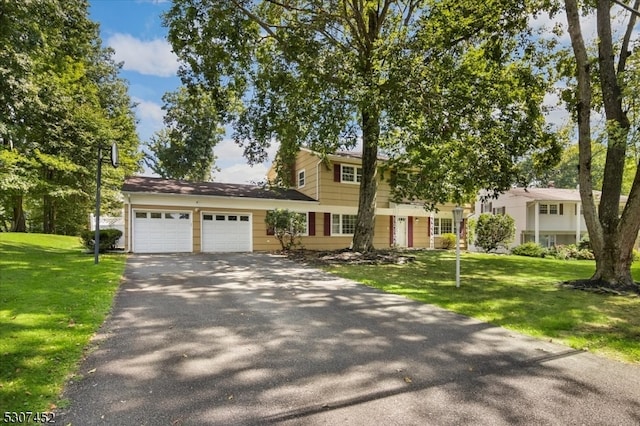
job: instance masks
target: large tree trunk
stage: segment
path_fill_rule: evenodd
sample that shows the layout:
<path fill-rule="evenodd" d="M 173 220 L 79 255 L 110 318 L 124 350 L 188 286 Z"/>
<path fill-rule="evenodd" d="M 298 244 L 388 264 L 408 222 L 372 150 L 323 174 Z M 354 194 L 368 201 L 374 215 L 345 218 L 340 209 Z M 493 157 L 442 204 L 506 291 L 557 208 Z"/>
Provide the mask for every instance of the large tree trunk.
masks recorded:
<path fill-rule="evenodd" d="M 599 56 L 598 61 L 603 101 L 607 122 L 607 153 L 602 191 L 598 210 L 596 211 L 591 174 L 591 142 L 590 115 L 592 104 L 591 69 L 580 26 L 580 15 L 576 0 L 565 0 L 565 5 L 571 39 L 577 66 L 578 91 L 576 100 L 579 137 L 579 173 L 580 191 L 585 219 L 596 261 L 596 271 L 590 280 L 613 287 L 625 287 L 634 285 L 630 270 L 633 246 L 640 227 L 640 178 L 637 172 L 625 209 L 620 217 L 619 209 L 622 178 L 625 160 L 629 121 L 622 107 L 622 92 L 618 82 L 617 73 L 623 72 L 627 53 L 626 43 L 622 46 L 619 67 L 616 74 L 611 28 L 610 10 L 611 2 L 607 0 L 598 0 L 597 13 L 599 45 Z M 629 28 L 633 28 L 635 16 L 631 16 Z"/>
<path fill-rule="evenodd" d="M 362 113 L 363 144 L 362 161 L 362 179 L 360 184 L 358 212 L 352 247 L 354 251 L 365 252 L 369 251 L 373 249 L 373 241 L 375 221 L 375 213 L 377 189 L 377 158 L 380 129 L 380 114 L 376 106 L 372 106 Z"/>
<path fill-rule="evenodd" d="M 23 195 L 17 195 L 12 197 L 13 205 L 13 209 L 12 222 L 10 232 L 26 232 L 26 218 L 23 207 Z"/>

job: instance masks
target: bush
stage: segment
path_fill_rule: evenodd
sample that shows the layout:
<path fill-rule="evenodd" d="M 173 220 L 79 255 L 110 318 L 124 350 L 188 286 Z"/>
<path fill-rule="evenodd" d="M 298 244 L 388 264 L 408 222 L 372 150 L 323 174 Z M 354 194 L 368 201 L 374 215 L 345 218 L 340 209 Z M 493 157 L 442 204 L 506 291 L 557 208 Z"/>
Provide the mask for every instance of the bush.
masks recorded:
<path fill-rule="evenodd" d="M 479 216 L 476 226 L 476 234 L 475 245 L 488 252 L 495 250 L 501 247 L 507 247 L 509 243 L 513 240 L 515 233 L 515 221 L 510 215 L 496 215 L 484 213 Z"/>
<path fill-rule="evenodd" d="M 302 247 L 300 240 L 301 234 L 305 232 L 307 226 L 305 214 L 291 211 L 287 209 L 276 209 L 267 212 L 265 222 L 270 232 L 274 235 L 281 245 L 282 251 L 288 251 L 298 247 Z"/>
<path fill-rule="evenodd" d="M 512 254 L 521 256 L 536 257 L 545 257 L 547 250 L 538 244 L 534 242 L 528 242 L 515 247 L 511 251 Z"/>
<path fill-rule="evenodd" d="M 444 249 L 451 249 L 455 248 L 456 242 L 456 238 L 455 234 L 451 233 L 446 233 L 441 235 L 441 247 Z"/>
<path fill-rule="evenodd" d="M 571 244 L 569 245 L 560 245 L 552 247 L 549 251 L 549 255 L 558 259 L 563 260 L 594 260 L 595 258 L 593 253 L 590 249 L 580 248 L 580 245 Z"/>
<path fill-rule="evenodd" d="M 115 229 L 100 229 L 100 237 L 99 252 L 103 253 L 108 250 L 114 250 L 118 241 L 122 235 L 122 231 Z M 86 230 L 82 232 L 80 237 L 82 241 L 83 246 L 92 252 L 94 250 L 95 242 L 95 231 Z"/>

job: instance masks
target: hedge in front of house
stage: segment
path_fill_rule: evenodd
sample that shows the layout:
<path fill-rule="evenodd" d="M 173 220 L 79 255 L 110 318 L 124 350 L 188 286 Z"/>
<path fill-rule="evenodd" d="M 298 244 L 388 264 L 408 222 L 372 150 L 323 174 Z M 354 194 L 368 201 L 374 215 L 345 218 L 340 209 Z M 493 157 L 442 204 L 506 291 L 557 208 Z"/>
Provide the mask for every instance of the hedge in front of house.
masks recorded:
<path fill-rule="evenodd" d="M 103 253 L 108 250 L 112 250 L 116 249 L 117 241 L 122 237 L 122 231 L 115 229 L 100 229 L 100 235 L 99 252 Z M 83 231 L 80 237 L 82 241 L 83 246 L 89 250 L 93 251 L 95 244 L 95 231 L 85 230 L 87 231 Z"/>

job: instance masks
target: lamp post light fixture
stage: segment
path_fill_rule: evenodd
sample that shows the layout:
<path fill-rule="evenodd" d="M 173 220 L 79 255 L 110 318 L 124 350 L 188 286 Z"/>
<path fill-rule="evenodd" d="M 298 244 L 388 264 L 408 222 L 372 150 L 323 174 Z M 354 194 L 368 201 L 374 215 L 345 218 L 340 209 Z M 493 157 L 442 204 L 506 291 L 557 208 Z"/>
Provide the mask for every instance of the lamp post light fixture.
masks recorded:
<path fill-rule="evenodd" d="M 457 205 L 453 210 L 453 219 L 455 223 L 456 235 L 456 288 L 460 288 L 460 231 L 463 213 L 463 208 Z"/>
<path fill-rule="evenodd" d="M 102 164 L 104 162 L 108 162 L 116 169 L 119 165 L 119 155 L 117 146 L 114 141 L 109 148 L 101 145 L 98 146 L 97 155 L 96 189 L 96 202 L 95 223 L 94 246 L 94 264 L 98 264 L 99 262 L 100 229 L 100 216 L 101 194 L 101 186 Z M 110 159 L 104 159 L 102 153 L 103 150 L 110 150 Z"/>

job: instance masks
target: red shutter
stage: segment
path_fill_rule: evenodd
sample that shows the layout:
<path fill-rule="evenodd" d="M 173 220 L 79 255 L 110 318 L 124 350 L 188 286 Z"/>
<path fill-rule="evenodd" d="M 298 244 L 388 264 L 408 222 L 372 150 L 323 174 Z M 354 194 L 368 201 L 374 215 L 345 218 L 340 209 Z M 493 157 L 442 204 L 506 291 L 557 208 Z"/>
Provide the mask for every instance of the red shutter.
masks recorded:
<path fill-rule="evenodd" d="M 266 231 L 266 234 L 269 235 L 275 235 L 275 232 L 273 227 L 268 227 Z"/>
<path fill-rule="evenodd" d="M 394 241 L 394 230 L 395 218 L 394 216 L 390 216 L 389 229 L 389 244 L 390 246 L 393 245 Z"/>
<path fill-rule="evenodd" d="M 334 164 L 334 182 L 340 182 L 341 180 L 341 168 L 340 164 Z"/>
<path fill-rule="evenodd" d="M 413 247 L 413 217 L 409 216 L 408 219 L 408 247 Z"/>
<path fill-rule="evenodd" d="M 331 234 L 331 214 L 329 213 L 324 213 L 324 235 L 326 236 L 330 236 Z"/>
<path fill-rule="evenodd" d="M 431 222 L 432 218 L 430 217 L 428 217 L 427 220 L 427 236 L 429 237 L 431 236 L 430 231 L 431 233 Z"/>
<path fill-rule="evenodd" d="M 563 211 L 564 210 L 563 207 L 564 206 L 563 203 L 560 203 L 559 206 L 559 214 L 562 215 L 564 214 Z"/>
<path fill-rule="evenodd" d="M 315 230 L 316 225 L 315 218 L 315 212 L 309 212 L 308 215 L 308 235 L 311 236 L 315 236 L 316 228 Z"/>

